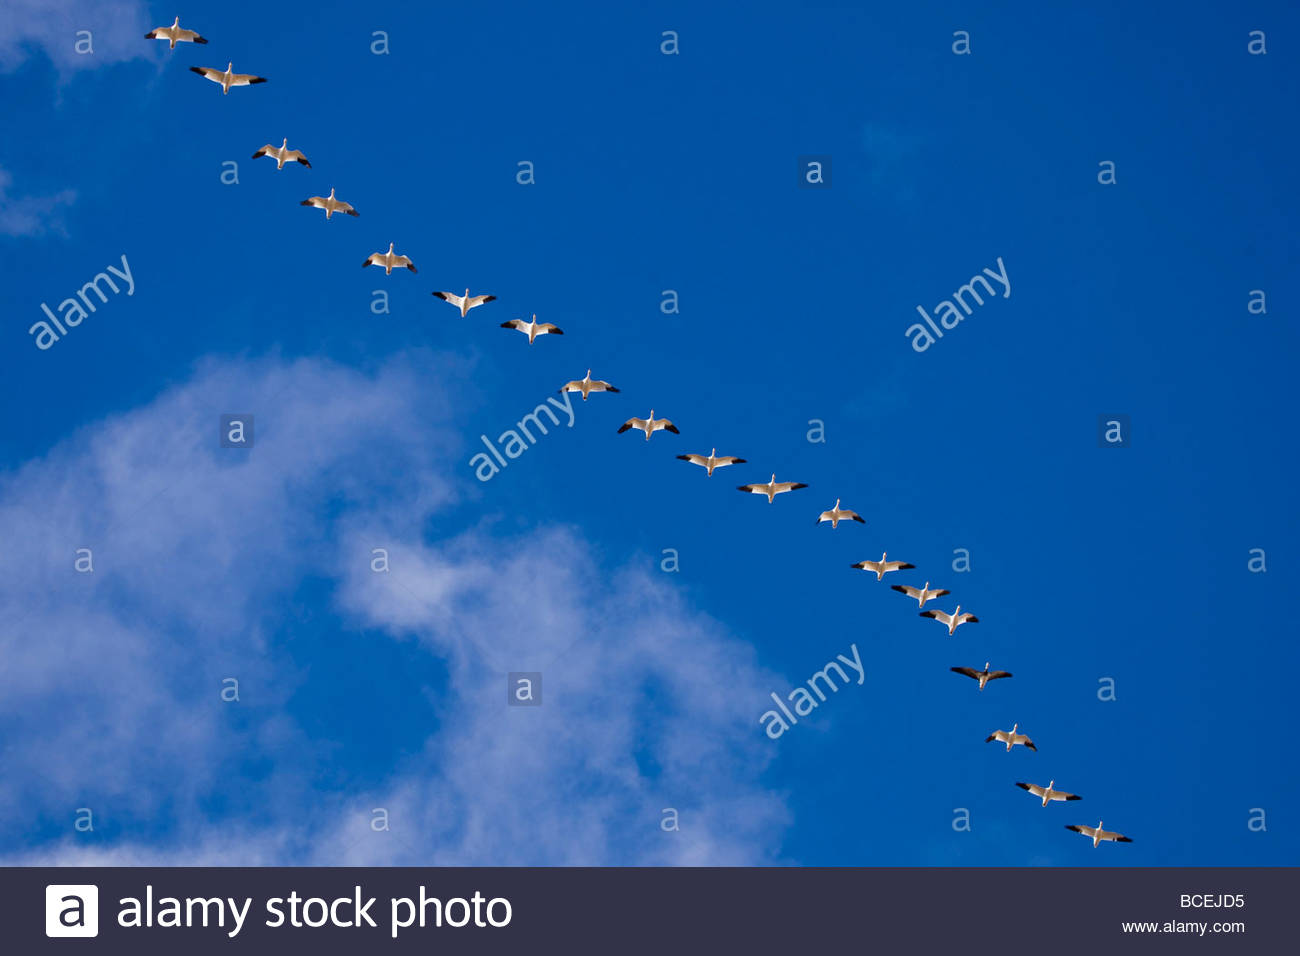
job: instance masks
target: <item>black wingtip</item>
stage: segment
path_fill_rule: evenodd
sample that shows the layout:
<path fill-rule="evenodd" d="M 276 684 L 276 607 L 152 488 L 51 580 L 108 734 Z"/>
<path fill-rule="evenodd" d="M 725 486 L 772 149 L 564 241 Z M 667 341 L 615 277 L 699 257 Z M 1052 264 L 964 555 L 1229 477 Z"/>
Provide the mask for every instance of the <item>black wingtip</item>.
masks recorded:
<path fill-rule="evenodd" d="M 1027 791 L 1030 789 L 1030 784 L 1022 782 L 1016 782 L 1016 786 L 1021 788 Z"/>
<path fill-rule="evenodd" d="M 253 85 L 268 82 L 267 78 L 261 77 L 254 77 L 249 80 L 249 85 Z"/>
<path fill-rule="evenodd" d="M 203 37 L 199 36 L 194 38 L 193 42 L 197 44 L 201 44 L 206 45 L 209 41 Z"/>
<path fill-rule="evenodd" d="M 195 72 L 196 74 L 203 75 L 203 68 L 192 66 L 188 69 L 192 72 Z"/>
<path fill-rule="evenodd" d="M 299 164 L 306 168 L 311 168 L 311 164 L 304 158 L 299 160 Z"/>
<path fill-rule="evenodd" d="M 1068 801 L 1082 800 L 1082 796 L 1072 794 L 1064 798 Z"/>
<path fill-rule="evenodd" d="M 606 391 L 616 393 L 620 391 L 618 388 L 610 386 L 611 387 L 607 387 Z"/>
<path fill-rule="evenodd" d="M 684 460 L 689 461 L 689 456 L 685 455 L 677 455 L 676 458 L 680 460 Z"/>

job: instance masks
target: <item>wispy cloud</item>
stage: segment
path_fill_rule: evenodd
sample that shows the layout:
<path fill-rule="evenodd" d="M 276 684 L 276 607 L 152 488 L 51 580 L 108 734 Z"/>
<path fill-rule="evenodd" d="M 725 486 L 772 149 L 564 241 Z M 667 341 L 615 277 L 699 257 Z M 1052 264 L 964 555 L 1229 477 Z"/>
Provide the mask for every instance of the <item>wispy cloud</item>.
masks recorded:
<path fill-rule="evenodd" d="M 505 540 L 480 530 L 430 536 L 464 493 L 493 498 L 463 472 L 463 440 L 451 422 L 452 402 L 429 373 L 433 356 L 397 359 L 371 376 L 323 362 L 213 363 L 145 407 L 96 424 L 0 480 L 0 522 L 13 546 L 0 555 L 0 722 L 10 743 L 0 781 L 0 850 L 10 862 L 720 864 L 777 860 L 787 810 L 759 781 L 770 755 L 754 717 L 773 679 L 756 665 L 751 649 L 643 571 L 601 567 L 578 530 L 542 525 Z M 402 684 L 356 660 L 357 683 L 376 695 L 426 695 L 437 715 L 416 754 L 325 788 L 304 771 L 333 747 L 295 721 L 287 702 L 313 662 L 295 659 L 276 645 L 301 581 L 309 577 L 333 582 L 316 613 L 374 641 L 411 640 L 446 669 L 445 685 Z M 226 672 L 260 689 L 256 720 L 233 724 L 216 691 Z M 257 444 L 247 452 L 216 447 L 221 412 L 254 412 Z M 542 671 L 542 707 L 506 707 L 507 671 Z M 72 832 L 73 809 L 87 804 L 114 822 L 93 839 Z M 77 547 L 94 549 L 94 572 L 77 573 L 72 563 Z M 393 824 L 387 833 L 370 828 L 372 808 L 385 807 Z M 215 814 L 238 773 L 242 803 Z M 14 846 L 13 835 L 42 829 L 48 835 L 34 845 Z M 374 547 L 387 549 L 390 571 L 371 570 Z M 266 756 L 273 770 L 243 771 L 250 754 Z M 436 360 L 440 380 L 463 376 L 447 359 Z M 666 807 L 677 811 L 678 830 L 661 827 Z"/>
<path fill-rule="evenodd" d="M 141 0 L 6 0 L 0 7 L 0 73 L 14 72 L 36 52 L 43 53 L 62 76 L 149 55 L 151 50 L 142 37 L 151 27 L 147 5 Z M 90 31 L 90 52 L 78 53 L 77 46 L 80 31 Z"/>
<path fill-rule="evenodd" d="M 47 234 L 67 235 L 62 213 L 76 200 L 76 190 L 66 189 L 50 195 L 11 195 L 13 177 L 9 172 L 0 167 L 0 235 L 15 237 L 29 237 Z"/>

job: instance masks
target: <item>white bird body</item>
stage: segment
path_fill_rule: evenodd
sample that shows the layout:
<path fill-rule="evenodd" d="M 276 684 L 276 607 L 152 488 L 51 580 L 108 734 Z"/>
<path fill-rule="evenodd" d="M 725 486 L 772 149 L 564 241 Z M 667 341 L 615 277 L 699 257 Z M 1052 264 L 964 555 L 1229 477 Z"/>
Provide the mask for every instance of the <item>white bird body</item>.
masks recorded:
<path fill-rule="evenodd" d="M 947 626 L 949 636 L 953 635 L 957 627 L 964 623 L 978 623 L 979 619 L 969 612 L 962 614 L 960 605 L 950 614 L 937 610 L 921 611 L 919 616 L 935 619 Z"/>
<path fill-rule="evenodd" d="M 1006 743 L 1006 749 L 1009 753 L 1015 745 L 1022 745 L 1036 752 L 1036 747 L 1030 738 L 1026 735 L 1017 733 L 1018 724 L 1013 724 L 1011 731 L 997 730 L 986 738 L 986 742 L 991 742 L 995 740 Z"/>
<path fill-rule="evenodd" d="M 156 28 L 145 35 L 145 39 L 169 40 L 169 49 L 174 50 L 177 42 L 192 42 L 198 44 L 205 44 L 209 42 L 195 31 L 184 29 L 179 26 L 179 16 L 177 16 L 171 26 Z"/>
<path fill-rule="evenodd" d="M 466 316 L 469 310 L 496 299 L 496 295 L 486 295 L 470 296 L 468 287 L 463 296 L 448 292 L 438 291 L 431 294 L 451 304 L 460 310 L 462 318 Z"/>
<path fill-rule="evenodd" d="M 349 204 L 335 197 L 335 189 L 332 187 L 328 197 L 314 196 L 301 202 L 300 205 L 320 208 L 325 211 L 327 220 L 336 212 L 342 212 L 358 218 L 359 213 Z"/>
<path fill-rule="evenodd" d="M 404 267 L 413 273 L 418 272 L 411 259 L 407 256 L 394 253 L 394 243 L 390 242 L 389 250 L 385 253 L 372 253 L 363 264 L 363 268 L 372 265 L 384 267 L 387 275 L 391 275 L 393 268 L 398 267 Z"/>
<path fill-rule="evenodd" d="M 857 513 L 848 509 L 840 509 L 840 499 L 837 498 L 834 507 L 829 510 L 821 512 L 817 520 L 817 524 L 830 521 L 834 530 L 840 520 L 851 520 L 862 523 L 866 521 Z"/>
<path fill-rule="evenodd" d="M 694 454 L 678 455 L 677 458 L 706 468 L 707 476 L 711 477 L 714 469 L 741 463 L 747 463 L 745 459 L 732 456 L 716 456 L 716 447 L 713 447 L 709 456 Z"/>
<path fill-rule="evenodd" d="M 757 483 L 738 486 L 738 490 L 749 493 L 766 495 L 770 505 L 773 501 L 776 495 L 807 487 L 807 483 L 797 482 L 776 482 L 774 472 L 768 483 Z"/>
<path fill-rule="evenodd" d="M 645 433 L 646 441 L 650 440 L 652 434 L 659 430 L 665 430 L 678 435 L 679 431 L 669 419 L 656 419 L 652 408 L 649 417 L 645 419 L 634 417 L 627 420 L 618 430 L 619 435 L 632 428 L 640 429 Z"/>
<path fill-rule="evenodd" d="M 1095 828 L 1084 825 L 1066 825 L 1066 829 L 1081 833 L 1092 839 L 1094 849 L 1103 841 L 1114 842 L 1133 842 L 1131 839 L 1119 833 L 1102 829 L 1102 820 Z"/>
<path fill-rule="evenodd" d="M 252 154 L 252 158 L 259 158 L 263 156 L 269 156 L 277 160 L 277 170 L 282 169 L 286 162 L 296 162 L 309 169 L 311 165 L 301 151 L 289 149 L 287 145 L 287 137 L 282 140 L 282 146 L 276 147 L 271 144 L 265 145 Z"/>
<path fill-rule="evenodd" d="M 1045 808 L 1051 801 L 1076 801 L 1083 798 L 1075 794 L 1054 789 L 1054 779 L 1045 787 L 1031 783 L 1017 782 L 1016 785 L 1036 796 L 1041 797 L 1041 806 Z"/>
<path fill-rule="evenodd" d="M 920 589 L 905 585 L 892 585 L 892 589 L 918 600 L 918 608 L 923 608 L 927 601 L 946 595 L 950 593 L 947 589 L 929 589 L 929 581 L 926 581 L 924 586 Z"/>
<path fill-rule="evenodd" d="M 851 567 L 876 573 L 878 582 L 883 579 L 884 574 L 900 570 L 912 569 L 916 566 L 906 562 L 896 561 L 887 561 L 887 552 L 882 552 L 881 560 L 877 561 L 867 560 L 853 564 Z"/>
<path fill-rule="evenodd" d="M 1013 677 L 1012 673 L 1000 670 L 996 671 L 990 671 L 988 661 L 981 672 L 968 667 L 951 667 L 950 671 L 978 680 L 979 684 L 979 691 L 982 691 L 989 681 Z"/>
<path fill-rule="evenodd" d="M 587 400 L 590 393 L 595 392 L 619 392 L 619 389 L 604 381 L 591 379 L 591 369 L 588 369 L 585 377 L 581 380 L 575 380 L 568 382 L 557 391 L 562 392 L 581 392 L 583 401 Z"/>
<path fill-rule="evenodd" d="M 563 335 L 563 331 L 554 324 L 537 322 L 537 317 L 534 312 L 531 322 L 520 319 L 513 319 L 503 323 L 499 327 L 515 329 L 528 336 L 529 345 L 533 344 L 538 336 L 550 334 Z"/>
<path fill-rule="evenodd" d="M 232 86 L 244 86 L 263 83 L 267 82 L 266 78 L 249 74 L 238 74 L 233 72 L 233 62 L 229 61 L 225 71 L 203 67 L 190 67 L 190 70 L 209 80 L 222 86 L 223 94 L 227 94 Z"/>

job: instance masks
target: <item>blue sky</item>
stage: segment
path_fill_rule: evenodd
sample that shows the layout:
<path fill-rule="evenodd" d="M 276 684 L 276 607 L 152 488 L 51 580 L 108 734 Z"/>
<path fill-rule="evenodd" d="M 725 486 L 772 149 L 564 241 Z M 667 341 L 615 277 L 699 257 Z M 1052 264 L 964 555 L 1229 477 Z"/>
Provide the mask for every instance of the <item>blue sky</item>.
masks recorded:
<path fill-rule="evenodd" d="M 986 865 L 1275 865 L 1296 863 L 1293 671 L 1300 658 L 1283 622 L 1296 581 L 1293 430 L 1297 256 L 1292 219 L 1298 13 L 1281 3 L 977 11 L 965 5 L 750 4 L 742 14 L 677 5 L 606 6 L 278 4 L 274 31 L 261 4 L 11 3 L 0 16 L 0 216 L 3 394 L 0 584 L 0 856 L 11 862 Z M 588 367 L 623 391 L 595 396 L 486 483 L 469 458 Z M 866 672 L 774 742 L 762 734 L 762 712 L 853 645 Z M 920 354 L 905 330 L 1000 257 L 1011 285 Z M 44 351 L 28 328 L 125 254 L 134 282 Z M 981 619 L 950 638 L 887 585 L 928 580 Z M 223 95 L 187 68 L 229 62 L 270 82 Z M 508 671 L 543 673 L 542 707 L 505 707 Z M 169 50 L 140 36 L 176 15 L 211 41 Z M 220 414 L 254 414 L 254 449 L 217 448 Z M 768 505 L 733 488 L 772 474 L 811 485 Z M 1052 779 L 1085 800 L 1043 809 L 1012 784 Z M 716 448 L 750 461 L 708 477 L 673 456 Z M 1101 820 L 1136 842 L 1094 849 L 1062 826 Z M 500 297 L 464 318 L 428 293 L 468 287 Z M 566 332 L 533 345 L 498 323 L 534 313 Z M 802 155 L 832 156 L 831 189 L 796 189 Z M 918 566 L 879 583 L 848 565 L 884 552 Z M 947 669 L 986 661 L 1016 674 L 982 692 Z M 682 434 L 615 435 L 622 420 L 653 408 Z M 310 170 L 248 157 L 285 136 L 311 159 Z M 298 202 L 333 188 L 361 214 L 329 220 Z M 1130 416 L 1131 447 L 1098 447 L 1100 414 Z M 1016 721 L 1039 747 L 1007 754 L 982 739 Z M 420 273 L 359 268 L 392 240 Z M 838 496 L 868 523 L 813 527 Z M 219 699 L 225 677 L 240 680 L 239 703 Z M 79 807 L 94 811 L 94 832 L 73 830 Z M 80 547 L 93 549 L 93 573 L 72 569 Z M 1266 55 L 1248 54 L 1251 30 L 1265 31 Z M 969 31 L 971 55 L 951 52 L 956 30 Z M 94 53 L 75 53 L 77 30 L 91 30 Z M 374 548 L 390 553 L 390 572 L 371 571 Z"/>

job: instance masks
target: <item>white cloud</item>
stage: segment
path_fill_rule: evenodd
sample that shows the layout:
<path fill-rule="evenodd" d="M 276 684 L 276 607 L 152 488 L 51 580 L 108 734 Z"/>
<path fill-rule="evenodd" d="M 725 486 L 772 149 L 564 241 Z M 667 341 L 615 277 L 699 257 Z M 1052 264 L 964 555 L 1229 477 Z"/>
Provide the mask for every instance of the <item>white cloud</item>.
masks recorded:
<path fill-rule="evenodd" d="M 6 0 L 0 7 L 0 73 L 14 72 L 37 50 L 43 52 L 62 76 L 136 58 L 150 56 L 150 46 L 142 37 L 156 24 L 150 23 L 147 5 L 141 0 Z M 78 53 L 76 47 L 79 31 L 90 31 L 92 53 Z"/>
<path fill-rule="evenodd" d="M 47 195 L 10 196 L 13 179 L 9 172 L 0 167 L 0 235 L 19 237 L 35 236 L 47 233 L 66 235 L 63 219 L 63 211 L 72 205 L 77 195 L 75 190 L 67 189 Z"/>
<path fill-rule="evenodd" d="M 723 864 L 776 860 L 787 811 L 760 783 L 764 763 L 775 753 L 756 722 L 768 689 L 782 683 L 758 669 L 750 647 L 686 605 L 652 572 L 602 567 L 579 531 L 542 525 L 507 541 L 477 530 L 427 537 L 454 513 L 459 488 L 481 496 L 482 512 L 519 508 L 473 481 L 441 380 L 465 403 L 467 372 L 446 359 L 413 354 L 368 375 L 319 361 L 214 363 L 143 408 L 99 422 L 0 480 L 0 523 L 12 545 L 0 552 L 0 723 L 9 742 L 0 783 L 0 828 L 8 842 L 38 821 L 68 833 L 31 847 L 0 844 L 9 862 Z M 436 694 L 436 719 L 419 754 L 374 772 L 355 788 L 317 790 L 303 770 L 332 747 L 291 722 L 283 705 L 310 667 L 272 646 L 296 587 L 308 575 L 333 581 L 338 626 L 369 633 L 374 641 L 413 640 L 447 668 L 446 686 L 373 687 L 374 693 Z M 207 809 L 213 792 L 227 793 L 244 752 L 283 754 L 271 772 L 236 785 L 257 806 L 217 821 Z M 263 687 L 257 721 L 233 727 L 216 693 L 226 672 Z M 224 412 L 253 412 L 255 447 L 249 452 L 217 449 L 217 417 Z M 542 707 L 506 707 L 506 670 L 543 672 Z M 90 845 L 70 832 L 73 813 L 91 791 L 112 836 Z M 78 575 L 71 565 L 76 547 L 94 548 L 95 572 Z M 370 548 L 389 549 L 391 572 L 370 571 Z M 370 830 L 372 807 L 389 809 L 391 832 Z M 659 827 L 667 806 L 681 814 L 679 833 Z"/>

